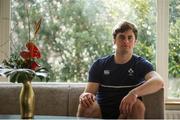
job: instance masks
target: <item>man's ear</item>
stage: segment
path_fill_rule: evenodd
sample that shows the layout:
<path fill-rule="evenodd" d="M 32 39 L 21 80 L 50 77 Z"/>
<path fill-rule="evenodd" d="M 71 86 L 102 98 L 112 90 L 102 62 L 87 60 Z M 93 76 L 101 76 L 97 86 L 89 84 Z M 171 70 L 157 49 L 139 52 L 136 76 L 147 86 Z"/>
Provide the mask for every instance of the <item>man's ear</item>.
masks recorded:
<path fill-rule="evenodd" d="M 115 39 L 112 40 L 114 46 L 115 43 Z"/>
<path fill-rule="evenodd" d="M 113 48 L 114 49 L 116 49 L 115 40 L 115 39 L 112 40 Z"/>
<path fill-rule="evenodd" d="M 136 45 L 138 41 L 138 40 L 136 38 L 135 43 Z"/>

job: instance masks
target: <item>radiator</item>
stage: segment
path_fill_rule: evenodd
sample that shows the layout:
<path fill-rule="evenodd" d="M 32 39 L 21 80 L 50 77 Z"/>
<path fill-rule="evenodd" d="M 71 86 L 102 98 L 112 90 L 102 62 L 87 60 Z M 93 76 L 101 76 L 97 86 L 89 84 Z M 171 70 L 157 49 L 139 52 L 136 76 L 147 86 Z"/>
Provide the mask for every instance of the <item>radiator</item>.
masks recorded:
<path fill-rule="evenodd" d="M 166 110 L 165 113 L 165 119 L 180 119 L 180 111 L 176 110 Z"/>

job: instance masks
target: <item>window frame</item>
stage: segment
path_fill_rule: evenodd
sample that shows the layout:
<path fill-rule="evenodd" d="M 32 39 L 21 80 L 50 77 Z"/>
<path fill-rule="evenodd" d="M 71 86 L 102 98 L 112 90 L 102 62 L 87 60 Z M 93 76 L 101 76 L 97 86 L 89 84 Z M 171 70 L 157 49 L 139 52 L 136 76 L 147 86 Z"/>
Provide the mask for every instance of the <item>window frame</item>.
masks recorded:
<path fill-rule="evenodd" d="M 169 105 L 180 105 L 180 99 L 176 99 L 168 98 L 168 94 L 167 90 L 168 90 L 169 83 L 168 78 L 169 80 L 168 73 L 168 65 L 169 59 L 168 61 L 169 55 L 169 0 L 157 0 L 157 35 L 156 52 L 156 69 L 158 73 L 162 76 L 165 82 L 165 104 L 166 102 L 167 106 Z"/>
<path fill-rule="evenodd" d="M 167 92 L 168 86 L 168 57 L 169 49 L 168 45 L 169 33 L 169 0 L 157 0 L 157 35 L 156 52 L 156 69 L 158 73 L 162 76 L 166 84 L 165 85 L 165 100 L 168 100 Z"/>

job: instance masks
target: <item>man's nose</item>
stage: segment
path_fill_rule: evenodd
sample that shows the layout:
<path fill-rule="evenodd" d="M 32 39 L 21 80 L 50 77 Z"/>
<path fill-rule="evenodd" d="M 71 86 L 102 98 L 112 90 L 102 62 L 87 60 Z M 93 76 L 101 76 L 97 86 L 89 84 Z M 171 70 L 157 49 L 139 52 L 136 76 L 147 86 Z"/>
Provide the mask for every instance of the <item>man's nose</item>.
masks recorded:
<path fill-rule="evenodd" d="M 126 38 L 122 41 L 125 43 L 129 43 L 129 42 L 128 38 Z"/>

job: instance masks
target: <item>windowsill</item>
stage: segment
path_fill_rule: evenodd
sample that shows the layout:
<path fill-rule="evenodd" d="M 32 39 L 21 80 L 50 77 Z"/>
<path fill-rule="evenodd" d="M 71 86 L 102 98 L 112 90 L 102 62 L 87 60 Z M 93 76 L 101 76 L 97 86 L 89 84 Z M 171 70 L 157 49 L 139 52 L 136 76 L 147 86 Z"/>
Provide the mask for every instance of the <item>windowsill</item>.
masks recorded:
<path fill-rule="evenodd" d="M 180 110 L 180 101 L 166 101 L 165 104 L 165 109 L 168 110 Z"/>
<path fill-rule="evenodd" d="M 169 101 L 165 102 L 166 104 L 167 105 L 180 105 L 180 101 Z"/>

